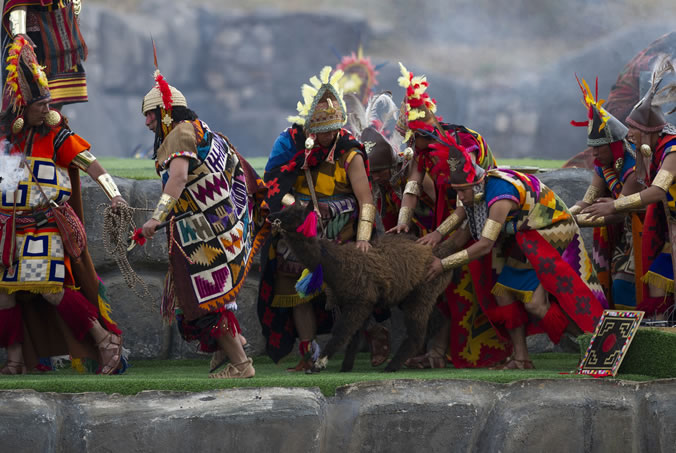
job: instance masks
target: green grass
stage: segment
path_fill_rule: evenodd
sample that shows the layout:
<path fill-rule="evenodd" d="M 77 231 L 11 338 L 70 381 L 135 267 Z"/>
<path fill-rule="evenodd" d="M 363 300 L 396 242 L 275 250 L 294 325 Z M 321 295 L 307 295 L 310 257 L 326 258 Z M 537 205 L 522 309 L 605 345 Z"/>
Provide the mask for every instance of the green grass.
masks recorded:
<path fill-rule="evenodd" d="M 107 157 L 103 157 L 98 159 L 105 169 L 111 174 L 115 176 L 139 180 L 150 179 L 159 179 L 155 171 L 154 162 L 150 159 L 140 159 Z M 499 159 L 499 165 L 519 167 L 521 166 L 545 168 L 548 169 L 559 168 L 566 162 L 563 160 L 551 160 L 526 158 L 524 159 Z M 251 157 L 246 159 L 262 177 L 265 165 L 267 161 L 267 157 Z"/>
<path fill-rule="evenodd" d="M 339 373 L 342 357 L 331 360 L 327 369 L 318 374 L 288 373 L 285 368 L 295 366 L 296 357 L 290 357 L 275 365 L 268 357 L 254 358 L 256 375 L 253 379 L 237 380 L 226 380 L 208 379 L 208 359 L 174 360 L 134 360 L 126 374 L 119 376 L 99 376 L 91 374 L 79 374 L 71 369 L 64 369 L 53 372 L 33 374 L 25 376 L 0 376 L 0 389 L 32 389 L 43 392 L 77 393 L 84 392 L 100 392 L 132 395 L 145 390 L 162 390 L 195 392 L 236 387 L 318 387 L 325 396 L 334 396 L 337 387 L 358 382 L 398 379 L 428 380 L 433 379 L 462 379 L 504 383 L 533 378 L 560 379 L 580 379 L 585 377 L 573 374 L 579 359 L 578 354 L 547 353 L 533 355 L 533 361 L 537 370 L 523 371 L 505 371 L 482 369 L 461 369 L 411 370 L 403 369 L 395 373 L 383 373 L 384 366 L 372 369 L 367 352 L 358 355 L 354 370 L 349 373 Z M 640 374 L 619 374 L 618 379 L 644 381 L 655 378 Z"/>

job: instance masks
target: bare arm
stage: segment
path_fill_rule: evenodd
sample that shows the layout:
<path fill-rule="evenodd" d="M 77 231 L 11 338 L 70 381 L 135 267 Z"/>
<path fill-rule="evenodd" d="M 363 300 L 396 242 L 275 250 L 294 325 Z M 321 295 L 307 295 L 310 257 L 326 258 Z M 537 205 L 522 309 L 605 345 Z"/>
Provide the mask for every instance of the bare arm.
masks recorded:
<path fill-rule="evenodd" d="M 497 236 L 490 238 L 482 232 L 481 238 L 476 242 L 465 249 L 469 262 L 477 259 L 489 253 L 493 247 Z M 498 201 L 491 206 L 488 218 L 501 226 L 503 225 L 509 212 L 517 207 L 516 203 L 510 200 L 505 199 Z M 430 266 L 428 270 L 427 277 L 428 281 L 432 280 L 442 273 L 444 269 L 441 259 L 435 258 Z M 467 241 L 469 232 L 465 232 L 462 230 L 457 233 L 458 237 L 453 239 L 456 244 L 460 244 L 464 238 Z M 457 254 L 452 254 L 451 257 Z"/>
<path fill-rule="evenodd" d="M 577 214 L 590 205 L 597 198 L 604 195 L 607 191 L 606 182 L 596 173 L 594 173 L 592 181 L 585 194 L 584 198 L 576 203 L 576 204 L 570 207 L 570 212 L 573 214 Z M 593 199 L 590 199 L 590 195 L 591 194 Z"/>
<path fill-rule="evenodd" d="M 369 184 L 364 163 L 362 156 L 359 154 L 353 157 L 347 168 L 347 174 L 354 194 L 358 201 L 361 213 L 364 205 L 367 204 L 374 205 L 373 196 Z M 371 248 L 368 240 L 357 240 L 357 248 L 365 252 Z"/>
<path fill-rule="evenodd" d="M 416 207 L 418 200 L 417 196 L 409 193 L 405 193 L 402 198 L 402 202 L 400 208 L 400 218 L 402 210 L 412 212 Z M 416 155 L 411 164 L 411 169 L 408 177 L 408 181 L 415 181 L 420 186 L 423 181 L 425 174 L 418 169 L 418 158 Z M 408 223 L 405 224 L 398 221 L 399 224 L 395 227 L 387 231 L 389 233 L 409 232 L 410 226 Z"/>
<path fill-rule="evenodd" d="M 163 189 L 163 193 L 168 195 L 177 200 L 181 195 L 184 189 L 188 178 L 189 158 L 177 157 L 172 159 L 169 165 L 169 177 Z M 149 239 L 153 237 L 156 228 L 161 222 L 151 217 L 143 226 L 143 236 Z"/>
<path fill-rule="evenodd" d="M 97 160 L 95 160 L 87 167 L 86 172 L 94 181 L 98 181 L 99 177 L 107 173 L 106 171 Z M 118 195 L 111 198 L 111 204 L 113 208 L 117 208 L 121 204 L 126 204 L 126 201 L 122 197 Z"/>

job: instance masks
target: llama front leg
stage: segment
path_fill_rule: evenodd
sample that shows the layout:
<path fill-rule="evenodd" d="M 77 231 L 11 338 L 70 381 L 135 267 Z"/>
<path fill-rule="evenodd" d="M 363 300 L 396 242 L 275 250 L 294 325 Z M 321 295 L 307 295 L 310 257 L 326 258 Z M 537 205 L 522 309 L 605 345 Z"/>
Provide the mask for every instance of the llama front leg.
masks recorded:
<path fill-rule="evenodd" d="M 401 368 L 404 362 L 422 348 L 425 336 L 432 305 L 428 303 L 420 296 L 402 305 L 401 308 L 404 313 L 404 317 L 407 336 L 402 343 L 392 359 L 385 368 L 385 372 L 394 372 Z"/>
<path fill-rule="evenodd" d="M 330 358 L 352 338 L 366 320 L 370 313 L 370 305 L 358 303 L 357 304 L 343 305 L 341 313 L 334 326 L 331 337 L 324 349 L 321 356 L 315 363 L 314 368 L 318 371 L 325 368 L 328 363 L 328 359 Z"/>
<path fill-rule="evenodd" d="M 354 334 L 346 349 L 345 356 L 340 369 L 341 372 L 348 372 L 352 370 L 354 365 L 355 360 L 358 349 L 361 342 L 361 329 L 359 329 Z"/>

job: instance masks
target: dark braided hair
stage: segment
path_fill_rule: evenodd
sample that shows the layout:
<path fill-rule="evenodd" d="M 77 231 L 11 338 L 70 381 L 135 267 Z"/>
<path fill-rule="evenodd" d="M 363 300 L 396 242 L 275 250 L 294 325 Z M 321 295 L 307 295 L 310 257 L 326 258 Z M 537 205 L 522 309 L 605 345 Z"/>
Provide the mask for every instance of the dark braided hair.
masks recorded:
<path fill-rule="evenodd" d="M 158 123 L 155 131 L 155 135 L 152 160 L 157 159 L 157 152 L 164 139 L 164 135 L 161 120 L 162 122 L 161 110 L 159 106 L 153 110 Z M 175 124 L 182 121 L 192 121 L 198 119 L 197 113 L 186 107 L 178 106 L 172 108 L 172 119 Z"/>

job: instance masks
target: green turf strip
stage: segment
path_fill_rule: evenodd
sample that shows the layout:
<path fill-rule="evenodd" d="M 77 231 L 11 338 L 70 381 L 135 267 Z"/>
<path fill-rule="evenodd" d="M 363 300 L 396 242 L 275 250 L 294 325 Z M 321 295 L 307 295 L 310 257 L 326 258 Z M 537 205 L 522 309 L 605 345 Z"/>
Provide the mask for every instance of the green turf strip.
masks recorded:
<path fill-rule="evenodd" d="M 100 392 L 132 395 L 144 390 L 165 390 L 194 392 L 237 387 L 318 387 L 325 396 L 334 396 L 337 387 L 358 382 L 397 379 L 464 379 L 503 383 L 532 378 L 567 379 L 585 378 L 574 374 L 560 374 L 574 372 L 580 355 L 556 353 L 537 354 L 532 357 L 537 370 L 523 371 L 505 371 L 482 369 L 471 369 L 401 370 L 395 373 L 383 373 L 384 365 L 377 368 L 370 367 L 369 354 L 363 353 L 358 355 L 354 370 L 349 373 L 339 373 L 341 358 L 331 360 L 327 369 L 318 374 L 291 373 L 284 370 L 296 364 L 296 358 L 289 358 L 276 365 L 267 357 L 253 358 L 257 376 L 251 379 L 207 379 L 209 359 L 173 360 L 134 360 L 126 374 L 119 376 L 99 376 L 91 374 L 80 374 L 71 369 L 24 376 L 0 376 L 0 389 L 32 389 L 43 392 L 79 393 L 84 392 Z M 651 376 L 636 374 L 619 374 L 618 379 L 641 381 L 655 379 Z"/>
<path fill-rule="evenodd" d="M 150 159 L 114 158 L 116 157 L 101 157 L 98 160 L 109 173 L 115 176 L 139 180 L 148 179 L 159 179 L 155 171 L 154 162 Z M 516 168 L 521 167 L 538 167 L 544 169 L 560 168 L 566 162 L 562 160 L 550 160 L 540 159 L 522 158 L 520 159 L 499 159 L 499 165 L 512 166 Z M 267 161 L 267 157 L 248 157 L 247 160 L 261 176 L 263 174 L 265 165 Z"/>

